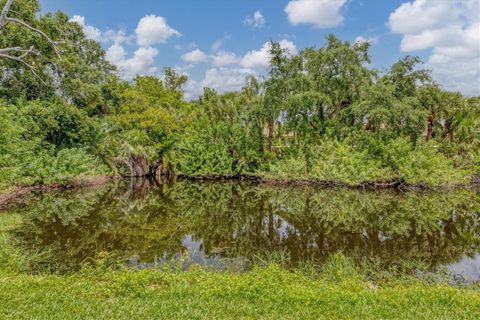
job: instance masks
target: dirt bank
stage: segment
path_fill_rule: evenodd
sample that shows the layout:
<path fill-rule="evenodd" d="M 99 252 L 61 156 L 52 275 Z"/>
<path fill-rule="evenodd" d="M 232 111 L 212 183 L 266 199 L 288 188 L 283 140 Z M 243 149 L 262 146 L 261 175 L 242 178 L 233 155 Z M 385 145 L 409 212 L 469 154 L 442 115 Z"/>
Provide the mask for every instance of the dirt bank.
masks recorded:
<path fill-rule="evenodd" d="M 33 192 L 44 192 L 56 190 L 62 190 L 102 185 L 115 178 L 107 176 L 96 176 L 92 177 L 88 176 L 82 176 L 84 177 L 79 177 L 71 181 L 64 183 L 58 183 L 46 185 L 42 184 L 39 184 L 31 186 L 16 186 L 12 189 L 6 192 L 0 193 L 0 210 L 4 210 L 13 204 L 20 203 L 25 196 Z"/>

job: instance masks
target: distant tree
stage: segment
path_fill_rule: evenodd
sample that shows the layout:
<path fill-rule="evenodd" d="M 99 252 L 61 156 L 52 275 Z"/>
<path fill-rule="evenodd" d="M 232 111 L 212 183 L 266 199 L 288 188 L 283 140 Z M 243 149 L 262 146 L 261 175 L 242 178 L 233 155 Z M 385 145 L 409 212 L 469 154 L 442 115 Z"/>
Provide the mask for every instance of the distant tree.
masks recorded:
<path fill-rule="evenodd" d="M 183 87 L 188 80 L 188 78 L 186 75 L 180 74 L 173 68 L 169 67 L 163 69 L 165 87 L 168 89 L 182 93 L 183 89 Z"/>

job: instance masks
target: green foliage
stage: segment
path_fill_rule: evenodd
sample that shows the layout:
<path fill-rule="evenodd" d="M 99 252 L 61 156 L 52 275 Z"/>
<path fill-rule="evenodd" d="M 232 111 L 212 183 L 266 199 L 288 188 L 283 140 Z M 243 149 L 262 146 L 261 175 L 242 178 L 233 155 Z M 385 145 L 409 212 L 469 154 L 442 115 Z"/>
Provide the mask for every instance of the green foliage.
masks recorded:
<path fill-rule="evenodd" d="M 89 146 L 96 144 L 97 126 L 83 111 L 67 104 L 32 101 L 27 103 L 20 102 L 20 106 L 1 104 L 0 109 L 4 116 L 1 121 L 0 134 L 0 187 L 16 184 L 52 183 L 57 182 L 63 183 L 82 175 L 91 175 L 104 174 L 108 172 L 96 156 L 91 153 Z"/>
<path fill-rule="evenodd" d="M 374 181 L 387 181 L 393 179 L 393 172 L 388 168 L 383 168 L 380 161 L 371 157 L 366 150 L 355 148 L 347 141 L 324 140 L 306 151 L 299 154 L 293 154 L 284 159 L 279 160 L 271 165 L 268 172 L 264 173 L 269 178 L 278 178 L 288 180 L 315 179 L 315 180 L 335 182 L 344 182 L 355 185 L 363 182 Z"/>
<path fill-rule="evenodd" d="M 258 104 L 254 96 L 248 96 L 247 90 L 252 89 L 247 86 L 242 93 L 233 93 L 220 96 L 212 90 L 206 90 L 203 97 L 197 102 L 191 116 L 188 126 L 181 135 L 178 146 L 174 148 L 174 155 L 176 166 L 180 172 L 189 175 L 207 175 L 233 176 L 252 172 L 259 163 L 261 156 L 260 152 L 263 147 L 263 141 L 259 133 L 260 128 L 255 120 Z"/>
<path fill-rule="evenodd" d="M 433 185 L 464 182 L 480 169 L 480 112 L 478 98 L 467 99 L 458 93 L 444 91 L 432 81 L 429 71 L 419 68 L 420 58 L 407 56 L 382 73 L 370 68 L 369 43 L 348 43 L 328 34 L 325 46 L 307 48 L 296 54 L 283 49 L 275 42 L 269 43 L 270 65 L 265 81 L 249 77 L 240 91 L 220 94 L 207 87 L 198 101 L 184 101 L 182 90 L 188 79 L 171 68 L 165 68 L 163 80 L 152 76 L 137 76 L 132 83 L 123 81 L 114 75 L 115 68 L 105 60 L 105 54 L 99 43 L 86 38 L 80 25 L 70 21 L 64 12 L 39 14 L 39 1 L 15 0 L 9 15 L 20 19 L 43 32 L 57 44 L 57 48 L 44 36 L 16 23 L 7 23 L 0 33 L 0 48 L 10 47 L 35 48 L 37 54 L 26 55 L 23 63 L 10 59 L 0 58 L 0 100 L 4 119 L 0 120 L 0 185 L 5 186 L 20 183 L 63 181 L 78 174 L 104 173 L 106 164 L 109 173 L 131 176 L 182 174 L 196 176 L 236 176 L 244 174 L 255 174 L 278 179 L 313 179 L 357 184 L 362 182 L 393 180 Z M 66 154 L 77 164 L 84 158 L 84 165 L 70 166 L 60 163 Z M 97 171 L 98 161 L 103 163 Z M 0 0 L 1 8 L 6 0 Z"/>
<path fill-rule="evenodd" d="M 387 145 L 382 146 L 384 155 L 383 157 L 384 163 L 391 166 L 400 179 L 409 183 L 414 184 L 445 185 L 455 183 L 466 183 L 468 175 L 460 170 L 454 168 L 451 161 L 444 155 L 438 151 L 439 146 L 434 143 L 422 144 L 415 147 L 406 139 L 398 138 Z"/>

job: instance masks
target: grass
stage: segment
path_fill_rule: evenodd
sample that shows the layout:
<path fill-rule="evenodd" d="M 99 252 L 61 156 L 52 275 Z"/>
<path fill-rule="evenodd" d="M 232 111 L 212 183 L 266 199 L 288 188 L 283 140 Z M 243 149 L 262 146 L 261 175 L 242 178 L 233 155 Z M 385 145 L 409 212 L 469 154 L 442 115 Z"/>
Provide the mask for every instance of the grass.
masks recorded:
<path fill-rule="evenodd" d="M 455 288 L 444 285 L 429 285 L 419 282 L 375 288 L 355 279 L 345 279 L 333 282 L 322 277 L 316 279 L 272 265 L 266 268 L 255 268 L 251 273 L 219 273 L 196 269 L 185 272 L 164 272 L 151 270 L 103 272 L 92 270 L 68 276 L 3 275 L 0 279 L 0 319 L 6 319 L 480 319 L 480 293 L 473 290 Z"/>
<path fill-rule="evenodd" d="M 453 287 L 447 284 L 435 284 L 415 279 L 392 281 L 378 285 L 373 285 L 357 272 L 352 262 L 340 255 L 336 255 L 323 267 L 321 272 L 311 273 L 287 270 L 267 261 L 263 267 L 256 266 L 249 273 L 229 272 L 209 272 L 199 267 L 194 267 L 185 272 L 149 270 L 110 269 L 99 264 L 68 275 L 30 274 L 23 271 L 29 260 L 19 249 L 11 244 L 7 231 L 21 223 L 21 216 L 14 214 L 0 214 L 0 319 L 202 319 L 480 319 L 480 293 L 479 289 Z"/>

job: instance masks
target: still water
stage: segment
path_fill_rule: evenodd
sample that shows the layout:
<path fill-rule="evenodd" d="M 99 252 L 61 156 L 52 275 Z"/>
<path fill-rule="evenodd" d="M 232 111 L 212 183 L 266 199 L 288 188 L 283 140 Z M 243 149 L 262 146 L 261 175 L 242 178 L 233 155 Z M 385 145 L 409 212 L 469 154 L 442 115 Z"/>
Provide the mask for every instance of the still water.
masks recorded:
<path fill-rule="evenodd" d="M 17 245 L 38 257 L 35 267 L 56 272 L 66 272 L 78 269 L 82 264 L 97 263 L 113 257 L 129 266 L 144 268 L 175 264 L 184 268 L 191 264 L 200 264 L 218 269 L 227 268 L 248 269 L 252 262 L 278 260 L 292 268 L 307 263 L 320 266 L 331 255 L 339 252 L 353 259 L 360 264 L 367 264 L 377 271 L 388 270 L 407 272 L 446 270 L 457 278 L 472 281 L 480 281 L 480 191 L 468 189 L 434 192 L 369 191 L 341 189 L 325 189 L 309 186 L 272 186 L 247 182 L 199 182 L 183 181 L 167 184 L 160 184 L 145 180 L 130 180 L 88 189 L 33 195 L 26 204 L 11 210 L 23 216 L 23 223 L 12 232 Z"/>

